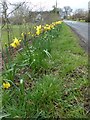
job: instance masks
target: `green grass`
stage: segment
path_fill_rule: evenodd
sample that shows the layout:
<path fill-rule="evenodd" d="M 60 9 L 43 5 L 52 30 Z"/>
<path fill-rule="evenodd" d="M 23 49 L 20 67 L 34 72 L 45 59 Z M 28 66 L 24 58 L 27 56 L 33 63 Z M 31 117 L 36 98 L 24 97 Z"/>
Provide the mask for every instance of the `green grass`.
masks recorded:
<path fill-rule="evenodd" d="M 38 74 L 39 78 L 33 80 L 29 74 L 28 78 L 24 78 L 25 79 L 24 83 L 26 88 L 22 89 L 19 91 L 16 89 L 12 88 L 8 90 L 4 90 L 3 95 L 3 104 L 6 111 L 6 112 L 10 114 L 10 117 L 24 118 L 25 117 L 42 119 L 45 118 L 58 118 L 56 117 L 63 118 L 83 118 L 87 116 L 85 112 L 84 105 L 84 88 L 87 87 L 87 66 L 88 60 L 87 56 L 85 52 L 79 45 L 79 40 L 76 35 L 72 32 L 70 28 L 63 23 L 62 25 L 58 26 L 56 30 L 57 30 L 55 35 L 55 32 L 51 38 L 52 39 L 51 48 L 51 54 L 52 58 L 48 60 L 48 66 L 46 71 L 47 72 L 42 75 L 44 76 L 40 76 L 41 73 Z M 22 72 L 19 77 L 25 76 Z M 24 88 L 23 84 L 22 84 L 21 88 Z M 25 68 L 29 73 L 28 69 Z M 54 39 L 53 38 L 52 40 L 53 36 L 55 36 Z M 56 35 L 57 33 L 58 37 Z"/>
<path fill-rule="evenodd" d="M 84 92 L 82 92 L 82 89 L 86 86 L 88 82 L 87 81 L 87 71 L 88 57 L 85 52 L 79 45 L 79 40 L 77 36 L 73 33 L 69 27 L 64 24 L 63 23 L 60 33 L 59 37 L 53 41 L 52 48 L 53 63 L 52 68 L 52 74 L 54 74 L 60 78 L 58 79 L 62 79 L 64 85 L 62 95 L 64 100 L 62 102 L 63 109 L 65 112 L 65 114 L 63 114 L 63 117 L 83 117 L 85 116 L 84 109 Z"/>
<path fill-rule="evenodd" d="M 62 76 L 64 75 L 64 76 L 69 73 L 73 70 L 80 66 L 87 65 L 87 57 L 84 50 L 82 50 L 82 49 L 79 45 L 79 40 L 67 26 L 62 26 L 62 30 L 60 32 L 60 36 L 53 42 L 52 49 L 52 54 L 55 67 L 56 65 L 60 71 Z"/>

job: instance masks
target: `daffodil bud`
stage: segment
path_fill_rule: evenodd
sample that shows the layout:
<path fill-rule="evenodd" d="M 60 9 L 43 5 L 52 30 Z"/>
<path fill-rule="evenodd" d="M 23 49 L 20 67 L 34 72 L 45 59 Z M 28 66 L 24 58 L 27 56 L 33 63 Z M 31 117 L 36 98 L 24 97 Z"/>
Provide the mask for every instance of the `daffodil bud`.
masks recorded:
<path fill-rule="evenodd" d="M 23 79 L 21 79 L 20 82 L 20 84 L 23 84 Z"/>

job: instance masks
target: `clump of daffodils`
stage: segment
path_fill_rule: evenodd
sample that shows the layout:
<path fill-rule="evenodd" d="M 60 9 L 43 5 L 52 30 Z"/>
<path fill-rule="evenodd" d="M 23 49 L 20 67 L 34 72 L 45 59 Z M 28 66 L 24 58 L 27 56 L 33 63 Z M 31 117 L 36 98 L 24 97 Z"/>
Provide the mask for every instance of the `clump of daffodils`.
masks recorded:
<path fill-rule="evenodd" d="M 14 48 L 18 48 L 16 47 L 20 46 L 20 44 L 21 40 L 18 40 L 16 37 L 14 40 L 13 38 L 13 43 L 12 43 L 9 45 L 13 47 Z"/>
<path fill-rule="evenodd" d="M 3 88 L 7 89 L 11 86 L 9 82 L 5 82 L 7 83 L 3 83 Z"/>
<path fill-rule="evenodd" d="M 25 34 L 30 35 L 33 37 L 36 35 L 39 36 L 42 32 L 51 31 L 49 30 L 54 29 L 55 26 L 61 24 L 63 22 L 61 21 L 57 21 L 55 22 L 50 23 L 52 24 L 47 24 L 43 26 L 41 25 L 36 26 L 34 27 L 35 31 L 35 34 L 31 33 L 32 32 L 25 33 L 21 33 L 21 35 L 23 38 Z M 12 44 L 14 47 L 15 45 L 14 43 L 14 45 Z"/>
<path fill-rule="evenodd" d="M 35 27 L 36 31 L 36 35 L 40 35 L 43 31 L 48 31 L 52 29 L 54 29 L 55 26 L 62 23 L 62 21 L 55 21 L 57 22 L 53 22 L 52 24 L 47 24 L 43 26 L 40 25 Z"/>
<path fill-rule="evenodd" d="M 46 24 L 43 28 L 44 28 L 44 32 L 45 31 L 51 30 L 51 25 Z"/>
<path fill-rule="evenodd" d="M 61 22 L 63 21 L 58 21 L 54 23 L 57 25 L 63 23 Z"/>

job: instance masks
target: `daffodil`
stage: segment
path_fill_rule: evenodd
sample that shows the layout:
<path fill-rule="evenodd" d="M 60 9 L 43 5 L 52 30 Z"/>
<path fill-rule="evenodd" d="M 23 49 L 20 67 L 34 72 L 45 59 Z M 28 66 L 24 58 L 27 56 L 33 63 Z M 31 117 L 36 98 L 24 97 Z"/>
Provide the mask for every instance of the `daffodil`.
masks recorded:
<path fill-rule="evenodd" d="M 40 29 L 41 31 L 42 26 L 40 25 L 36 27 L 38 28 L 36 29 Z"/>
<path fill-rule="evenodd" d="M 15 48 L 19 46 L 20 46 L 20 44 L 21 40 L 19 40 L 16 38 L 15 38 L 13 43 L 9 44 L 14 48 Z"/>
<path fill-rule="evenodd" d="M 17 46 L 14 42 L 10 44 L 13 48 L 16 48 Z"/>
<path fill-rule="evenodd" d="M 6 48 L 8 45 L 6 42 L 5 44 Z"/>
<path fill-rule="evenodd" d="M 55 26 L 51 24 L 50 26 L 52 30 L 54 27 Z"/>
<path fill-rule="evenodd" d="M 51 30 L 51 27 L 49 26 L 48 25 L 47 30 Z"/>
<path fill-rule="evenodd" d="M 36 27 L 36 35 L 40 35 L 42 32 L 42 26 L 40 25 Z"/>
<path fill-rule="evenodd" d="M 3 88 L 6 88 L 7 89 L 11 86 L 9 82 L 5 82 L 7 83 L 3 83 Z"/>
<path fill-rule="evenodd" d="M 54 23 L 57 25 L 63 23 L 61 22 L 63 21 L 58 21 Z"/>
<path fill-rule="evenodd" d="M 46 26 L 49 26 L 47 23 Z"/>
<path fill-rule="evenodd" d="M 46 25 L 45 27 L 44 25 L 44 30 L 46 31 L 51 30 L 51 26 L 47 24 Z"/>
<path fill-rule="evenodd" d="M 40 35 L 41 31 L 39 30 L 37 30 L 36 33 L 36 35 Z"/>
<path fill-rule="evenodd" d="M 47 27 L 45 26 L 43 27 L 45 31 L 47 31 Z"/>
<path fill-rule="evenodd" d="M 30 33 L 32 32 L 28 32 L 28 35 L 32 34 Z"/>
<path fill-rule="evenodd" d="M 24 33 L 21 33 L 21 36 L 24 37 Z"/>

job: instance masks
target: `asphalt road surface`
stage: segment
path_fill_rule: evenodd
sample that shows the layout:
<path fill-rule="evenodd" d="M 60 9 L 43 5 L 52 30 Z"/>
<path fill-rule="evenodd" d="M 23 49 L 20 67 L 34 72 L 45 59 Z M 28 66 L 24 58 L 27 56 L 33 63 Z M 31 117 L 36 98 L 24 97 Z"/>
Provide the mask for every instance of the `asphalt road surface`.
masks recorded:
<path fill-rule="evenodd" d="M 64 20 L 64 22 L 72 28 L 76 33 L 82 37 L 83 42 L 87 43 L 88 45 L 89 36 L 90 36 L 88 31 L 90 30 L 90 24 L 86 23 L 79 22 L 75 21 Z"/>

